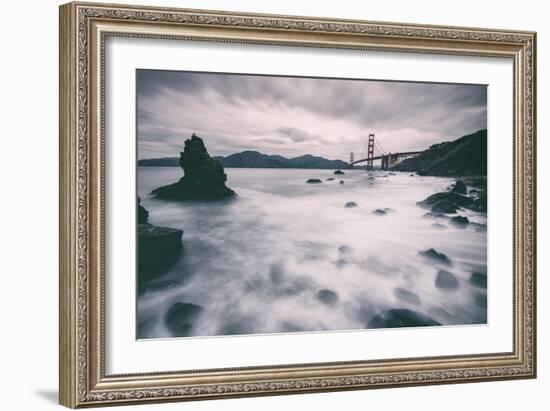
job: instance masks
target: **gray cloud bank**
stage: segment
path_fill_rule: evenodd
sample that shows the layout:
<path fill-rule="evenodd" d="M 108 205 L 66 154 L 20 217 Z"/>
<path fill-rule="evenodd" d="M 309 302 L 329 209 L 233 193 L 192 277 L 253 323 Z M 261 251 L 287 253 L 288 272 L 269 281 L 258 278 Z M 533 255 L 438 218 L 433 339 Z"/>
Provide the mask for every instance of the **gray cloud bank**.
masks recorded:
<path fill-rule="evenodd" d="M 285 77 L 146 70 L 137 70 L 137 110 L 138 158 L 177 156 L 185 140 L 194 132 L 205 138 L 209 152 L 213 155 L 226 155 L 246 150 L 255 150 L 268 154 L 277 154 L 289 157 L 311 154 L 333 159 L 348 160 L 350 152 L 362 153 L 368 133 L 374 132 L 386 151 L 393 152 L 425 149 L 433 143 L 454 139 L 487 126 L 487 88 L 483 85 L 470 85 Z"/>

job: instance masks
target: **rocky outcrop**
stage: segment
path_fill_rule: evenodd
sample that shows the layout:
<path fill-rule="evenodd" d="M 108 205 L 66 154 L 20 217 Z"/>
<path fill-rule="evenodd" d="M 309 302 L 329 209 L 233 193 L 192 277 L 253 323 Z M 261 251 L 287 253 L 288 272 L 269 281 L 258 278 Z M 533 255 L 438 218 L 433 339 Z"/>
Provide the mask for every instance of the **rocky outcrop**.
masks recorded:
<path fill-rule="evenodd" d="M 138 224 L 146 224 L 148 223 L 148 219 L 149 213 L 141 204 L 140 198 L 138 196 L 138 208 L 137 212 L 138 216 Z"/>
<path fill-rule="evenodd" d="M 216 160 L 210 157 L 202 139 L 193 133 L 192 137 L 186 140 L 184 150 L 180 155 L 180 165 L 184 171 L 184 175 L 178 182 L 165 186 L 154 189 L 152 193 L 155 197 L 165 199 L 182 201 L 187 200 L 212 201 L 233 197 L 237 194 L 225 185 L 227 178 L 222 165 Z"/>
<path fill-rule="evenodd" d="M 181 255 L 183 249 L 182 240 L 182 230 L 163 227 L 159 227 L 148 224 L 138 224 L 138 277 L 141 285 L 157 277 L 173 265 Z"/>
<path fill-rule="evenodd" d="M 407 327 L 430 326 L 442 325 L 431 318 L 412 310 L 406 309 L 397 309 L 390 309 L 376 315 L 368 322 L 366 328 L 388 328 Z"/>
<path fill-rule="evenodd" d="M 454 216 L 456 217 L 452 217 L 449 221 L 450 224 L 458 228 L 464 229 L 465 228 L 469 225 L 469 221 L 467 217 L 459 216 Z"/>
<path fill-rule="evenodd" d="M 415 171 L 420 175 L 447 176 L 462 176 L 483 175 L 487 175 L 487 130 L 484 129 L 462 137 L 456 140 L 433 145 L 417 156 L 405 160 L 393 167 L 394 170 L 403 171 Z"/>

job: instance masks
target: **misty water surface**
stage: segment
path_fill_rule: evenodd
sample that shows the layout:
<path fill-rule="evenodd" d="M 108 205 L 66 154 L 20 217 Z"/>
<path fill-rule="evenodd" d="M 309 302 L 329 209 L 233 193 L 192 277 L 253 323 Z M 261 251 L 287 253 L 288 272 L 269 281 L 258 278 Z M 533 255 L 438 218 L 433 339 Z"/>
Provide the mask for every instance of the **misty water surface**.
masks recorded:
<path fill-rule="evenodd" d="M 446 229 L 436 229 L 431 225 L 438 221 L 422 217 L 428 211 L 416 206 L 417 202 L 436 192 L 444 190 L 455 181 L 449 178 L 412 176 L 408 173 L 367 172 L 362 170 L 346 170 L 345 176 L 335 176 L 331 170 L 261 169 L 226 169 L 228 186 L 238 193 L 238 199 L 212 203 L 176 202 L 154 199 L 149 194 L 153 188 L 177 181 L 182 175 L 182 169 L 174 167 L 140 167 L 138 179 L 138 193 L 144 206 L 150 213 L 149 222 L 154 225 L 183 229 L 184 254 L 178 263 L 158 281 L 143 288 L 138 295 L 138 333 L 141 338 L 171 337 L 163 316 L 173 304 L 179 302 L 196 304 L 204 308 L 197 319 L 191 334 L 197 336 L 237 334 L 363 329 L 375 314 L 391 308 L 408 308 L 428 316 L 445 325 L 486 323 L 486 291 L 473 286 L 468 280 L 472 272 L 486 272 L 486 233 L 476 231 L 474 225 L 463 229 L 450 227 L 445 220 L 439 221 Z M 449 270 L 459 278 L 459 288 L 443 290 L 435 287 L 435 279 L 440 266 L 419 256 L 417 252 L 431 248 L 444 253 L 454 262 Z M 459 210 L 473 222 L 486 223 L 485 214 Z M 319 300 L 319 290 L 330 290 L 338 295 L 329 302 Z M 322 184 L 305 184 L 308 178 L 322 178 Z M 375 209 L 392 208 L 384 215 L 372 214 Z M 345 204 L 354 201 L 358 207 L 346 208 Z"/>

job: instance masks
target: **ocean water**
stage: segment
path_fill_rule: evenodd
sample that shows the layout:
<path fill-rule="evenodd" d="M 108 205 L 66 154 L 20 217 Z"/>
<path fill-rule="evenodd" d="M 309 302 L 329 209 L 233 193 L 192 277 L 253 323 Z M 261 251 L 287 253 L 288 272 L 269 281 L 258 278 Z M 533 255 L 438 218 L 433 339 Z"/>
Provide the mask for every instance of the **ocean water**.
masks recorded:
<path fill-rule="evenodd" d="M 166 311 L 177 302 L 196 304 L 204 308 L 193 324 L 190 336 L 202 336 L 363 329 L 376 314 L 392 308 L 407 308 L 430 317 L 443 325 L 486 323 L 487 316 L 487 290 L 472 285 L 469 280 L 471 272 L 486 272 L 487 237 L 472 226 L 462 229 L 451 226 L 445 221 L 422 217 L 428 211 L 416 206 L 417 202 L 436 192 L 445 190 L 455 181 L 449 178 L 412 176 L 408 173 L 367 172 L 363 170 L 346 170 L 343 176 L 334 175 L 332 170 L 274 169 L 226 169 L 227 185 L 239 195 L 236 199 L 212 203 L 165 201 L 150 197 L 151 189 L 177 181 L 182 175 L 182 170 L 175 167 L 141 167 L 138 171 L 138 193 L 144 206 L 150 213 L 149 222 L 155 225 L 183 229 L 184 252 L 176 265 L 156 281 L 143 288 L 137 297 L 139 338 L 163 338 L 172 336 L 165 320 Z M 442 268 L 453 273 L 459 280 L 458 288 L 442 289 L 435 286 L 436 273 Z M 452 267 L 443 267 L 418 255 L 419 251 L 431 248 L 446 254 L 452 261 Z M 486 214 L 460 210 L 458 214 L 467 216 L 471 222 L 486 224 Z M 305 184 L 308 178 L 321 178 L 322 184 Z M 391 208 L 385 215 L 372 214 L 375 209 Z M 345 208 L 347 202 L 357 202 L 357 207 Z M 436 221 L 447 227 L 437 229 L 432 226 Z M 331 296 L 323 301 L 323 293 Z"/>

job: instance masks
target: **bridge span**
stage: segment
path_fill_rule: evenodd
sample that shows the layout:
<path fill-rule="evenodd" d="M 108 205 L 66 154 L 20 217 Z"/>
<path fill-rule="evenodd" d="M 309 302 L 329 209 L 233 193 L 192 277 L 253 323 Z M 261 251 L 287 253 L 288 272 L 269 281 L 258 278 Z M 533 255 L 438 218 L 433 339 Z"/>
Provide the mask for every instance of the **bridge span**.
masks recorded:
<path fill-rule="evenodd" d="M 411 151 L 391 153 L 385 153 L 380 144 L 375 142 L 375 137 L 374 133 L 370 133 L 368 139 L 366 150 L 366 156 L 357 160 L 354 159 L 354 152 L 350 153 L 350 165 L 354 165 L 366 162 L 367 170 L 373 170 L 373 162 L 376 160 L 381 160 L 381 170 L 387 170 L 392 166 L 407 158 L 413 157 L 421 153 L 423 151 Z M 380 155 L 374 155 L 375 144 L 380 152 Z"/>

